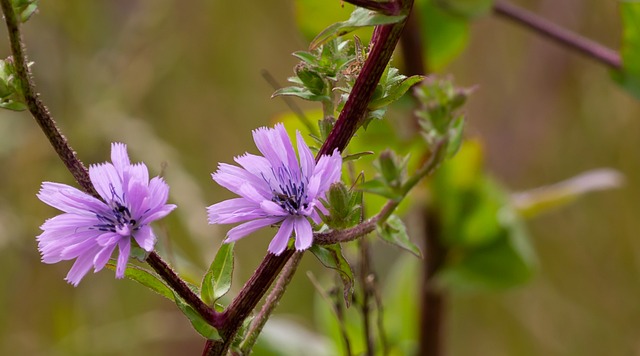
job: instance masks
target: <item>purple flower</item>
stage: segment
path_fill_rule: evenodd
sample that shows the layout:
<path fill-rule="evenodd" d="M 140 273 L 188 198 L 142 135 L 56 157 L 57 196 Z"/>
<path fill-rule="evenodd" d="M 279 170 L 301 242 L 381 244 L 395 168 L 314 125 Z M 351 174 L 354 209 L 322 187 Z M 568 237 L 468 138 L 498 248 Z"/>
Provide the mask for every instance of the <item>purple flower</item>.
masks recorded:
<path fill-rule="evenodd" d="M 214 224 L 243 223 L 229 230 L 225 242 L 235 241 L 265 226 L 282 223 L 267 249 L 272 253 L 278 255 L 286 249 L 291 234 L 295 231 L 295 246 L 297 250 L 304 250 L 312 246 L 313 236 L 310 218 L 317 224 L 321 221 L 315 208 L 325 209 L 319 201 L 331 184 L 340 179 L 342 159 L 337 149 L 330 155 L 324 155 L 316 163 L 310 150 L 302 138 L 301 133 L 297 132 L 297 147 L 299 161 L 283 125 L 278 123 L 274 129 L 263 127 L 253 131 L 254 142 L 264 157 L 248 154 L 234 158 L 243 168 L 222 163 L 212 176 L 214 181 L 241 197 L 224 201 L 208 207 L 209 223 Z"/>
<path fill-rule="evenodd" d="M 147 168 L 143 163 L 131 164 L 124 143 L 113 143 L 111 153 L 112 163 L 106 163 L 90 166 L 89 171 L 91 181 L 103 201 L 65 184 L 44 182 L 37 196 L 43 202 L 64 212 L 46 221 L 41 227 L 43 231 L 37 238 L 43 263 L 56 263 L 62 260 L 76 260 L 65 279 L 75 287 L 93 266 L 96 273 L 105 266 L 117 245 L 119 249 L 116 272 L 116 278 L 123 278 L 131 248 L 131 237 L 143 249 L 148 252 L 153 250 L 156 238 L 149 224 L 165 216 L 174 209 L 175 205 L 167 204 L 169 188 L 162 178 L 156 177 L 150 180 Z"/>

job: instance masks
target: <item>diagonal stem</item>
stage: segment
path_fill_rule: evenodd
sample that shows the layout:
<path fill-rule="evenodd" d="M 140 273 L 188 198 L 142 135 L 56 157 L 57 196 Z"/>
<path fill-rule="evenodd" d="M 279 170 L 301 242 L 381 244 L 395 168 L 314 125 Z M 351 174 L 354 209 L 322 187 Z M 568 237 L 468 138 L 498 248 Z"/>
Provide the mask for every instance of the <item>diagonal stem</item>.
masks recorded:
<path fill-rule="evenodd" d="M 331 154 L 336 148 L 342 152 L 360 125 L 376 87 L 389 61 L 402 32 L 404 25 L 404 20 L 398 23 L 375 27 L 371 51 L 358 77 L 350 95 L 336 123 L 329 136 L 317 154 L 316 159 L 323 155 Z M 233 338 L 243 322 L 267 291 L 274 279 L 293 254 L 292 250 L 288 250 L 279 256 L 268 254 L 256 271 L 224 313 L 225 317 L 223 321 L 224 325 L 220 330 L 223 341 L 207 341 L 202 355 L 224 355 L 227 351 Z M 413 4 L 413 0 L 400 0 L 402 11 L 408 14 Z"/>
<path fill-rule="evenodd" d="M 587 38 L 581 36 L 517 6 L 501 0 L 495 2 L 493 9 L 494 13 L 530 29 L 568 48 L 578 52 L 601 63 L 613 69 L 620 69 L 622 65 L 619 54 L 615 51 Z"/>
<path fill-rule="evenodd" d="M 84 191 L 101 200 L 91 181 L 87 170 L 58 128 L 48 109 L 40 99 L 36 91 L 28 65 L 20 31 L 20 25 L 13 8 L 11 0 L 0 0 L 9 36 L 13 60 L 20 83 L 22 92 L 30 112 L 67 168 Z M 192 292 L 184 282 L 161 258 L 157 253 L 151 252 L 147 259 L 148 263 L 184 300 L 196 310 L 210 323 L 215 326 L 220 318 L 217 312 L 202 302 L 200 298 Z"/>

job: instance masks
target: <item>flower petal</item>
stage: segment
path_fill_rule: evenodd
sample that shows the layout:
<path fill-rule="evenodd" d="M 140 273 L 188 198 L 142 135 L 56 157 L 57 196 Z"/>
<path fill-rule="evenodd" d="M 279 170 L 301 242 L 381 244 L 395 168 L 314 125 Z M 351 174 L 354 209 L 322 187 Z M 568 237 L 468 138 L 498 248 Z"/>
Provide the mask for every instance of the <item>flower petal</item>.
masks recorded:
<path fill-rule="evenodd" d="M 269 244 L 268 251 L 276 255 L 280 255 L 287 248 L 288 242 L 293 230 L 294 220 L 293 218 L 288 218 L 283 221 L 281 226 L 276 234 Z"/>
<path fill-rule="evenodd" d="M 93 264 L 94 256 L 99 252 L 99 248 L 95 246 L 93 250 L 89 251 L 85 254 L 78 257 L 70 270 L 67 275 L 65 279 L 67 281 L 73 285 L 77 286 L 81 280 L 88 272 L 91 268 Z"/>
<path fill-rule="evenodd" d="M 212 205 L 207 208 L 209 221 L 210 224 L 224 224 L 242 222 L 265 217 L 263 210 L 256 203 L 243 198 L 234 198 Z"/>
<path fill-rule="evenodd" d="M 114 198 L 114 194 L 121 197 L 123 192 L 122 183 L 122 177 L 120 177 L 115 167 L 110 163 L 104 163 L 102 164 L 97 164 L 89 166 L 89 173 L 91 181 L 99 195 L 106 201 L 110 201 Z"/>
<path fill-rule="evenodd" d="M 49 182 L 43 182 L 41 189 L 37 195 L 38 198 L 45 203 L 57 209 L 67 213 L 73 213 L 81 215 L 95 215 L 95 213 L 109 208 L 103 202 L 73 187 L 64 184 Z"/>
<path fill-rule="evenodd" d="M 138 245 L 143 249 L 148 252 L 152 251 L 154 247 L 156 242 L 156 238 L 150 226 L 146 225 L 142 225 L 134 234 L 134 238 Z"/>
<path fill-rule="evenodd" d="M 271 201 L 265 200 L 260 205 L 261 209 L 268 215 L 273 216 L 285 216 L 290 214 L 286 211 L 279 205 Z"/>
<path fill-rule="evenodd" d="M 266 218 L 250 221 L 237 226 L 229 230 L 227 234 L 227 238 L 223 241 L 226 243 L 232 242 L 237 240 L 248 235 L 253 232 L 257 231 L 261 228 L 277 223 L 283 220 L 282 218 L 275 217 L 277 218 Z"/>
<path fill-rule="evenodd" d="M 303 176 L 308 179 L 312 176 L 315 166 L 315 160 L 313 155 L 311 151 L 304 141 L 300 132 L 296 130 L 296 137 L 298 153 L 300 160 L 301 171 Z"/>
<path fill-rule="evenodd" d="M 121 239 L 118 244 L 119 248 L 119 252 L 117 260 L 116 273 L 116 278 L 120 279 L 124 277 L 125 272 L 130 253 L 131 245 L 130 239 Z"/>
<path fill-rule="evenodd" d="M 296 236 L 295 239 L 295 246 L 298 251 L 305 250 L 312 246 L 313 238 L 313 234 L 312 230 L 311 225 L 307 219 L 303 217 L 297 217 L 294 222 L 294 227 Z"/>
<path fill-rule="evenodd" d="M 111 160 L 116 170 L 121 178 L 122 179 L 124 171 L 131 165 L 129 157 L 127 151 L 127 146 L 122 143 L 112 143 L 111 148 Z"/>

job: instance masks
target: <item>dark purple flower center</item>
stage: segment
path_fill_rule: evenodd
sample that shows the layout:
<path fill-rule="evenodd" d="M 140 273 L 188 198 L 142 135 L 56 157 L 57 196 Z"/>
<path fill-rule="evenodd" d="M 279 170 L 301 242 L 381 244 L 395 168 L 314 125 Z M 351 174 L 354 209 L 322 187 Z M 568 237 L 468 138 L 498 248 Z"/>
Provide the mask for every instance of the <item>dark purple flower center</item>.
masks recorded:
<path fill-rule="evenodd" d="M 101 223 L 93 226 L 93 228 L 101 231 L 118 233 L 123 236 L 131 236 L 133 232 L 138 230 L 139 228 L 137 220 L 132 217 L 131 213 L 124 200 L 124 193 L 122 198 L 116 194 L 114 187 L 111 185 L 112 200 L 109 204 L 112 210 L 108 214 L 95 213 L 96 216 Z"/>
<path fill-rule="evenodd" d="M 271 200 L 292 215 L 298 215 L 300 209 L 307 209 L 308 206 L 305 181 L 307 179 L 303 177 L 294 176 L 288 168 L 282 166 L 277 169 L 277 172 L 272 170 L 277 180 L 277 187 L 274 187 L 269 181 L 268 183 L 272 190 L 273 196 Z"/>

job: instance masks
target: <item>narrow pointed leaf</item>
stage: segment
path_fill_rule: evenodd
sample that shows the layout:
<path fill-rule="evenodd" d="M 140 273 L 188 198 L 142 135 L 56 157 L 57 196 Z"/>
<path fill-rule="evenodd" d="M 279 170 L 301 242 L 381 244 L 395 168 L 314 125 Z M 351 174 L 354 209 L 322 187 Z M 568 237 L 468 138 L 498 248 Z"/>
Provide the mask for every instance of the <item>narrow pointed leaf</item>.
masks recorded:
<path fill-rule="evenodd" d="M 390 88 L 388 93 L 383 97 L 373 101 L 368 105 L 368 110 L 374 110 L 385 107 L 396 101 L 402 97 L 410 88 L 422 81 L 426 77 L 419 75 L 414 75 L 414 76 L 404 79 L 401 83 L 397 84 Z"/>
<path fill-rule="evenodd" d="M 187 318 L 188 318 L 194 328 L 198 333 L 204 337 L 209 340 L 221 340 L 221 338 L 216 328 L 215 328 L 205 321 L 192 307 L 187 304 L 180 298 L 176 296 L 175 299 L 176 304 Z"/>
<path fill-rule="evenodd" d="M 203 279 L 201 287 L 201 296 L 204 302 L 211 306 L 220 298 L 226 294 L 230 290 L 232 279 L 234 259 L 233 253 L 234 243 L 226 243 L 221 246 Z"/>
<path fill-rule="evenodd" d="M 174 301 L 174 293 L 161 279 L 152 272 L 141 267 L 133 265 L 128 265 L 125 271 L 125 277 L 138 283 L 146 287 L 172 301 Z M 110 262 L 105 267 L 114 271 L 116 270 L 116 265 Z"/>

